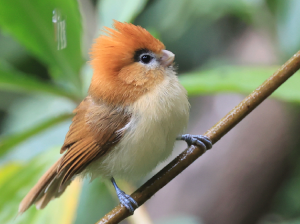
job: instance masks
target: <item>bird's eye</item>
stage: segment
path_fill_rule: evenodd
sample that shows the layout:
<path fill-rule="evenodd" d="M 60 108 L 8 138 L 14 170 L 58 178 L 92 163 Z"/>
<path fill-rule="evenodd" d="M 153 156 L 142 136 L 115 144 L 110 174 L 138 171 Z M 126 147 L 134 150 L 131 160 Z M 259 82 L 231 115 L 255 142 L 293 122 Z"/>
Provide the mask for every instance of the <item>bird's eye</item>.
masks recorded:
<path fill-rule="evenodd" d="M 140 59 L 144 64 L 148 64 L 152 59 L 153 57 L 147 54 L 143 54 L 145 55 L 142 55 Z"/>

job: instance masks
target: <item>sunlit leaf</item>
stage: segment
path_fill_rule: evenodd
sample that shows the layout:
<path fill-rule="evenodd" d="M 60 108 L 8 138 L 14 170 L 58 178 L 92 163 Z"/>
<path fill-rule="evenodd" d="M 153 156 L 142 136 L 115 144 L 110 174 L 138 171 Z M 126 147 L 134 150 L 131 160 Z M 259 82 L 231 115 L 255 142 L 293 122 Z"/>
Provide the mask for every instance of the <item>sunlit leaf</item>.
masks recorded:
<path fill-rule="evenodd" d="M 0 168 L 0 211 L 1 209 L 0 223 L 23 223 L 38 224 L 43 223 L 52 224 L 71 224 L 75 217 L 81 185 L 78 181 L 74 181 L 67 189 L 65 193 L 61 197 L 50 202 L 48 206 L 43 210 L 38 210 L 33 206 L 30 208 L 23 214 L 17 217 L 19 204 L 28 191 L 32 188 L 37 181 L 46 170 L 57 159 L 59 149 L 57 148 L 30 161 L 26 164 L 20 164 L 16 163 L 7 165 Z"/>
<path fill-rule="evenodd" d="M 35 126 L 33 126 L 29 129 L 17 134 L 0 138 L 0 157 L 4 155 L 6 153 L 13 147 L 17 145 L 31 137 L 55 125 L 73 117 L 73 114 L 64 114 L 47 120 L 43 122 L 39 123 Z"/>
<path fill-rule="evenodd" d="M 185 74 L 180 75 L 180 81 L 187 90 L 190 96 L 201 94 L 212 94 L 228 92 L 232 92 L 245 94 L 249 94 L 254 90 L 275 72 L 278 67 L 236 67 L 224 67 L 196 72 Z M 300 74 L 299 72 L 294 75 L 285 83 L 277 90 L 272 94 L 273 97 L 290 102 L 296 102 L 300 103 L 300 91 L 299 87 L 300 79 Z"/>
<path fill-rule="evenodd" d="M 0 61 L 0 89 L 2 90 L 18 92 L 26 92 L 30 93 L 34 92 L 50 94 L 66 97 L 73 100 L 78 100 L 79 96 L 77 97 L 73 94 L 72 94 L 68 91 L 58 87 L 52 84 L 43 82 L 30 76 L 18 71 L 13 69 L 5 64 L 4 62 Z"/>
<path fill-rule="evenodd" d="M 29 51 L 44 63 L 49 66 L 51 74 L 53 78 L 66 86 L 71 82 L 78 90 L 80 87 L 79 71 L 83 63 L 81 49 L 81 24 L 79 11 L 77 1 L 69 0 L 59 1 L 61 0 L 18 0 L 12 1 L 0 0 L 0 27 L 5 31 L 10 34 L 24 46 Z M 58 13 L 60 24 L 51 22 Z M 60 45 L 63 41 L 63 47 Z"/>

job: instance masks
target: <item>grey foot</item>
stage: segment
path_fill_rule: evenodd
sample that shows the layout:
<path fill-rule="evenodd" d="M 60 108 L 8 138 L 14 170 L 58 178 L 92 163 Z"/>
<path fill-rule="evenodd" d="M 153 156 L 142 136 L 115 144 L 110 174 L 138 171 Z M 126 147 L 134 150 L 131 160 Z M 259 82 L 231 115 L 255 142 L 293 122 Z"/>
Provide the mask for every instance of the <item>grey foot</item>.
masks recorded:
<path fill-rule="evenodd" d="M 207 137 L 202 135 L 194 135 L 186 134 L 177 137 L 176 140 L 183 140 L 187 142 L 188 146 L 194 145 L 199 147 L 200 148 L 204 149 L 205 151 L 212 148 L 212 144 L 211 140 Z"/>
<path fill-rule="evenodd" d="M 137 202 L 130 196 L 128 195 L 118 187 L 113 177 L 112 176 L 111 181 L 114 186 L 118 197 L 121 204 L 124 206 L 133 214 L 135 210 L 138 206 Z"/>
<path fill-rule="evenodd" d="M 117 195 L 121 204 L 123 205 L 133 214 L 135 210 L 138 206 L 137 202 L 130 196 L 125 193 L 126 192 L 121 191 L 117 193 Z"/>

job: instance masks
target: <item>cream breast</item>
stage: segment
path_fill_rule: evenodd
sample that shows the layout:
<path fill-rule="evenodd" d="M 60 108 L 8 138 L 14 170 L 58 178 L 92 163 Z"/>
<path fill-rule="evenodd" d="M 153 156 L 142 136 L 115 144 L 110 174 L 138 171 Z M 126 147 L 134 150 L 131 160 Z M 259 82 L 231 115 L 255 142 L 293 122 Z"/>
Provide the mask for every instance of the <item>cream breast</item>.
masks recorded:
<path fill-rule="evenodd" d="M 174 71 L 170 69 L 166 73 L 165 79 L 154 89 L 150 92 L 142 96 L 131 106 L 128 109 L 132 116 L 129 122 L 121 131 L 125 131 L 125 134 L 118 144 L 106 155 L 98 161 L 93 162 L 88 169 L 93 178 L 99 176 L 109 177 L 113 176 L 128 179 L 137 179 L 145 175 L 154 169 L 159 163 L 167 158 L 171 154 L 174 144 L 177 135 L 182 134 L 187 125 L 189 114 L 189 103 L 187 97 L 187 92 L 179 82 L 177 77 Z"/>

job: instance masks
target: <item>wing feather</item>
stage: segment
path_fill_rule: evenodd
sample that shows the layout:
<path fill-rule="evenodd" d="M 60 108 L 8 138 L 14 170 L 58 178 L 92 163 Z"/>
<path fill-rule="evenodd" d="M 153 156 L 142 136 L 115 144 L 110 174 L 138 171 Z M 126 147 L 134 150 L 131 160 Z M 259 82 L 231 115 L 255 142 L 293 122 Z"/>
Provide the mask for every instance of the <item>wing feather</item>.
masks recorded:
<path fill-rule="evenodd" d="M 118 130 L 122 130 L 130 120 L 131 114 L 127 113 L 123 108 L 106 106 L 104 103 L 95 103 L 89 95 L 74 111 L 76 114 L 73 119 L 73 121 L 67 134 L 64 144 L 61 149 L 61 152 L 65 152 L 60 165 L 58 169 L 58 173 L 65 173 L 60 186 L 62 186 L 78 174 L 92 162 L 104 155 L 118 142 L 124 134 Z"/>

